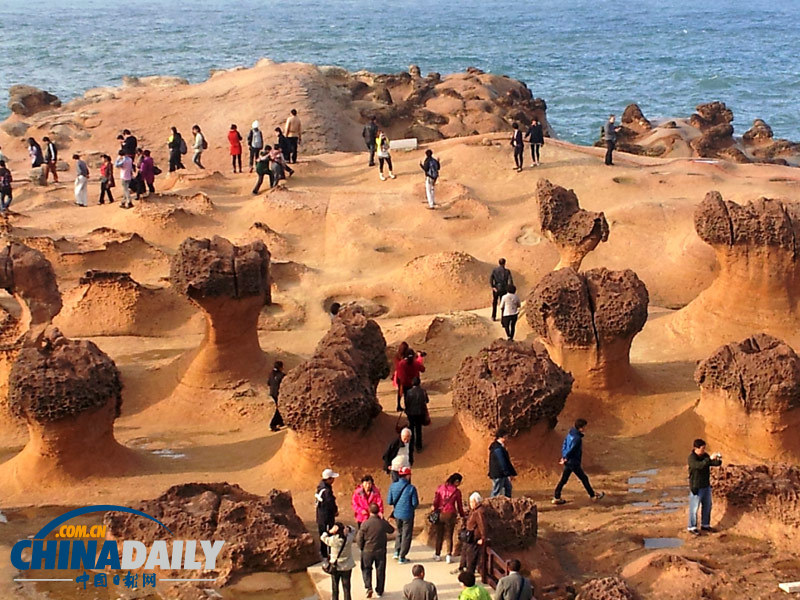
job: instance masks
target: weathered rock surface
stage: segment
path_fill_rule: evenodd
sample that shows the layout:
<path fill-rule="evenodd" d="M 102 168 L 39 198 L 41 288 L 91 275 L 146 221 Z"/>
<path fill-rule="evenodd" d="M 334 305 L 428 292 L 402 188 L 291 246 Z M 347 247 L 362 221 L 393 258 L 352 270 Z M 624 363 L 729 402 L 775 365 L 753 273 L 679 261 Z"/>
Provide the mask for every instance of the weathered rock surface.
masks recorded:
<path fill-rule="evenodd" d="M 0 250 L 0 286 L 15 297 L 24 311 L 20 320 L 31 326 L 47 323 L 60 311 L 62 306 L 61 299 L 52 265 L 41 253 L 18 242 L 12 242 Z"/>
<path fill-rule="evenodd" d="M 553 184 L 545 179 L 539 179 L 536 191 L 542 234 L 552 241 L 558 248 L 561 259 L 555 269 L 569 267 L 578 270 L 584 257 L 600 243 L 608 240 L 609 228 L 604 213 L 587 211 L 580 208 L 577 196 L 573 191 Z"/>
<path fill-rule="evenodd" d="M 543 422 L 553 428 L 571 390 L 573 378 L 554 363 L 543 348 L 536 348 L 528 344 L 497 341 L 477 355 L 465 358 L 458 373 L 453 380 L 453 406 L 458 416 L 467 424 L 476 426 L 490 433 L 501 427 L 508 430 L 511 436 L 516 436 L 531 429 L 536 423 Z"/>
<path fill-rule="evenodd" d="M 354 306 L 341 309 L 327 333 L 319 343 L 311 359 L 291 370 L 282 382 L 279 400 L 279 409 L 287 425 L 296 432 L 311 438 L 331 438 L 338 430 L 354 431 L 366 429 L 382 410 L 376 395 L 378 381 L 389 375 L 390 370 L 386 355 L 386 343 L 379 325 Z"/>
<path fill-rule="evenodd" d="M 318 560 L 314 541 L 295 511 L 290 492 L 273 489 L 267 496 L 258 496 L 247 492 L 237 485 L 225 483 L 187 483 L 174 486 L 157 498 L 140 502 L 134 507 L 154 517 L 171 530 L 176 539 L 225 540 L 214 571 L 199 569 L 194 571 L 166 572 L 178 577 L 215 578 L 218 585 L 224 585 L 236 578 L 250 573 L 262 571 L 287 572 L 303 570 Z M 110 538 L 120 540 L 131 539 L 149 543 L 164 537 L 164 530 L 156 523 L 130 514 L 109 512 L 104 517 Z"/>
<path fill-rule="evenodd" d="M 576 600 L 635 600 L 636 597 L 633 591 L 624 580 L 618 577 L 604 577 L 606 578 L 593 579 L 582 586 L 579 594 Z"/>
<path fill-rule="evenodd" d="M 23 116 L 30 116 L 42 111 L 61 107 L 61 101 L 54 95 L 46 91 L 27 85 L 14 85 L 9 90 L 8 108 L 15 114 Z"/>
<path fill-rule="evenodd" d="M 530 325 L 543 341 L 554 361 L 575 376 L 576 384 L 605 387 L 620 385 L 629 378 L 629 349 L 634 336 L 643 328 L 646 321 L 649 298 L 645 285 L 632 270 L 613 271 L 603 268 L 594 269 L 580 273 L 568 267 L 545 275 L 527 299 L 526 316 Z"/>

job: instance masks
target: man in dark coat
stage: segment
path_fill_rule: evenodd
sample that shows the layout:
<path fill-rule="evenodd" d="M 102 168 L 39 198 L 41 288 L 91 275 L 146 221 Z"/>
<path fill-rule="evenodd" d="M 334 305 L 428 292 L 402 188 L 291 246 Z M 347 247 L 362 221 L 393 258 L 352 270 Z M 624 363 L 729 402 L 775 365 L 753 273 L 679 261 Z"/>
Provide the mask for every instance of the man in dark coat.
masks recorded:
<path fill-rule="evenodd" d="M 409 427 L 412 432 L 412 441 L 416 452 L 422 452 L 422 429 L 426 424 L 428 412 L 427 405 L 429 401 L 427 393 L 421 386 L 421 381 L 419 377 L 416 377 L 413 382 L 412 388 L 406 392 L 404 401 L 405 403 L 405 411 L 408 417 L 409 423 Z"/>
<path fill-rule="evenodd" d="M 511 498 L 512 487 L 510 478 L 516 476 L 517 474 L 510 460 L 509 454 L 504 445 L 506 440 L 507 432 L 502 428 L 497 430 L 495 436 L 495 440 L 489 447 L 489 477 L 493 483 L 491 497 L 502 495 Z"/>
<path fill-rule="evenodd" d="M 492 320 L 496 321 L 497 304 L 500 298 L 508 292 L 508 287 L 513 284 L 513 278 L 510 270 L 506 269 L 506 262 L 505 258 L 500 258 L 498 266 L 494 268 L 490 276 L 490 284 L 493 293 L 492 308 Z"/>
<path fill-rule="evenodd" d="M 326 532 L 333 526 L 338 515 L 338 509 L 335 496 L 332 487 L 334 480 L 340 475 L 329 468 L 322 471 L 322 479 L 318 485 L 315 496 L 316 506 L 316 518 L 319 534 Z M 327 558 L 329 550 L 327 545 L 321 541 L 320 544 L 320 553 L 323 558 Z"/>
<path fill-rule="evenodd" d="M 379 515 L 380 510 L 377 504 L 373 503 L 369 506 L 370 516 L 360 527 L 355 539 L 356 544 L 361 552 L 361 569 L 367 598 L 371 598 L 373 593 L 372 580 L 372 570 L 374 565 L 376 572 L 376 584 L 374 590 L 378 596 L 382 596 L 385 588 L 385 581 L 387 546 L 387 535 L 394 532 L 394 527 Z"/>
<path fill-rule="evenodd" d="M 706 452 L 706 442 L 701 439 L 696 439 L 693 444 L 693 450 L 688 459 L 690 494 L 688 532 L 694 535 L 700 534 L 697 528 L 697 516 L 698 508 L 702 508 L 701 513 L 701 530 L 708 532 L 713 532 L 710 522 L 712 505 L 712 493 L 710 481 L 710 466 L 722 466 L 721 453 L 716 453 L 710 457 Z"/>

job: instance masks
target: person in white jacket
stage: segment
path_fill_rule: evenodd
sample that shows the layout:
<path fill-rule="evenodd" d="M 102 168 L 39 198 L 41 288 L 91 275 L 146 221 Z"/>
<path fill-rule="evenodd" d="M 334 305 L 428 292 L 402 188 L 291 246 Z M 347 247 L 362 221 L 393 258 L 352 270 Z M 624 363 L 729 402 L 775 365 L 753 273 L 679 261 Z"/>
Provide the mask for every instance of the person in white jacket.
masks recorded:
<path fill-rule="evenodd" d="M 205 169 L 201 162 L 201 157 L 206 145 L 204 136 L 201 131 L 199 125 L 194 125 L 192 128 L 192 132 L 194 137 L 193 148 L 193 163 L 201 169 Z"/>
<path fill-rule="evenodd" d="M 501 323 L 505 330 L 508 340 L 513 341 L 515 333 L 515 329 L 521 304 L 521 300 L 516 293 L 516 286 L 512 284 L 508 288 L 507 292 L 501 299 L 500 303 L 501 319 Z"/>
<path fill-rule="evenodd" d="M 336 522 L 327 532 L 323 532 L 320 536 L 321 541 L 330 547 L 329 560 L 331 568 L 332 590 L 331 600 L 338 600 L 339 582 L 341 582 L 344 594 L 344 600 L 351 600 L 351 576 L 355 563 L 353 556 L 352 547 L 355 535 L 353 529 L 345 526 L 340 522 Z"/>

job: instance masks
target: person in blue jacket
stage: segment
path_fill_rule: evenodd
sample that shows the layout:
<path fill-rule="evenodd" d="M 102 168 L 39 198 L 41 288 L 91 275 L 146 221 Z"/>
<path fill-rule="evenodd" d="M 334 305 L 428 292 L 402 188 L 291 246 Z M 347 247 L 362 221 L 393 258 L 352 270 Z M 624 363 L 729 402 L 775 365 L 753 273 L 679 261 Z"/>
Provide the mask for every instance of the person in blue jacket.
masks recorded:
<path fill-rule="evenodd" d="M 564 468 L 561 478 L 555 489 L 554 496 L 551 502 L 556 505 L 562 505 L 567 502 L 561 498 L 561 492 L 573 472 L 582 483 L 590 498 L 596 501 L 604 497 L 604 492 L 595 493 L 581 465 L 582 459 L 582 440 L 587 423 L 586 419 L 580 418 L 575 421 L 574 426 L 568 433 L 562 445 L 562 455 L 560 461 Z"/>
<path fill-rule="evenodd" d="M 403 467 L 398 472 L 399 479 L 389 486 L 387 503 L 394 507 L 391 518 L 396 520 L 397 530 L 394 557 L 399 563 L 404 564 L 408 562 L 407 555 L 410 549 L 413 531 L 415 511 L 419 504 L 419 499 L 416 487 L 411 482 L 411 468 Z"/>

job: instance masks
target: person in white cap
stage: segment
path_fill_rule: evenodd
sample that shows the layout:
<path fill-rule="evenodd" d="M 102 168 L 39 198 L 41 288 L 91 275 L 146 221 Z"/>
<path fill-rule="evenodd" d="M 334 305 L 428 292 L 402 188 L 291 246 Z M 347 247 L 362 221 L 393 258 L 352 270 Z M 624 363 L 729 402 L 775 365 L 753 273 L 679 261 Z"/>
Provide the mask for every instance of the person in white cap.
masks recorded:
<path fill-rule="evenodd" d="M 333 481 L 340 475 L 327 467 L 322 473 L 322 479 L 317 488 L 315 496 L 316 508 L 316 519 L 318 527 L 318 531 L 320 535 L 326 532 L 334 525 L 338 512 L 335 495 L 333 491 Z M 321 541 L 320 544 L 320 553 L 323 559 L 328 557 L 328 545 Z"/>
<path fill-rule="evenodd" d="M 254 164 L 258 157 L 264 145 L 263 135 L 259 127 L 259 121 L 255 120 L 252 124 L 252 128 L 248 134 L 247 139 L 249 150 L 249 165 L 250 173 L 252 173 L 254 169 Z"/>

